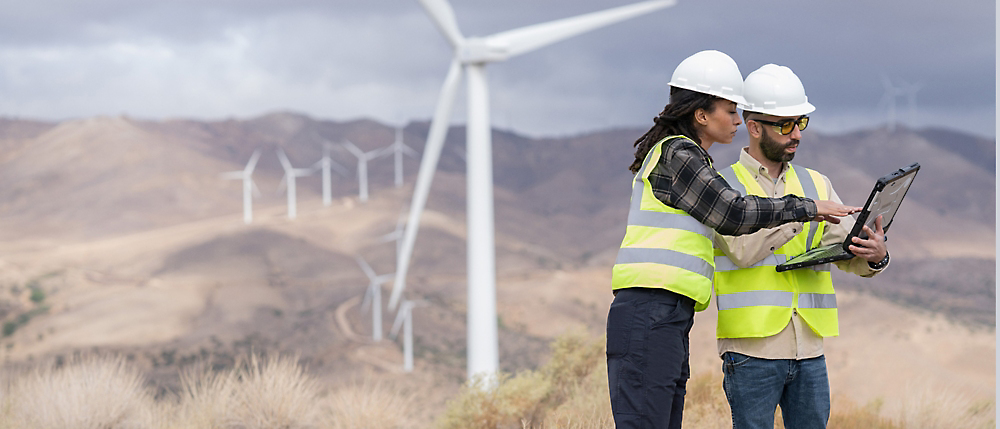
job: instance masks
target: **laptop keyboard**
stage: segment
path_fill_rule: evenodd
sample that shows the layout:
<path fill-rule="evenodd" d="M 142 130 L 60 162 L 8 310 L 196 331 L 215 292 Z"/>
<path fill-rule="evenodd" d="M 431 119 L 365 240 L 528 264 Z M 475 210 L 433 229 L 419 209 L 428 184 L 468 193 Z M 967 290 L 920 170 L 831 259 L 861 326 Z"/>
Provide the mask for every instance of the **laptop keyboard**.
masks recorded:
<path fill-rule="evenodd" d="M 800 257 L 807 257 L 811 259 L 823 258 L 837 255 L 843 253 L 842 245 L 836 245 L 822 248 L 816 248 L 809 251 L 804 254 L 800 255 Z"/>

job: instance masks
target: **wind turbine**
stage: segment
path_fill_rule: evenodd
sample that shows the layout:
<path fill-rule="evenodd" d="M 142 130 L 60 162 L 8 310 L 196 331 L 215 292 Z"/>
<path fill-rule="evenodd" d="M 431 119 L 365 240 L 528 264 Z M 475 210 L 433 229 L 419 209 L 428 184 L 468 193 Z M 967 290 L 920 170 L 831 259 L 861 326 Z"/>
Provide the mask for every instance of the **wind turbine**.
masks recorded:
<path fill-rule="evenodd" d="M 397 265 L 399 260 L 402 244 L 402 240 L 406 223 L 406 214 L 402 212 L 397 222 L 395 230 L 380 237 L 377 241 L 380 243 L 391 242 L 389 241 L 395 242 L 396 251 Z"/>
<path fill-rule="evenodd" d="M 261 193 L 252 179 L 252 174 L 260 155 L 260 149 L 254 151 L 250 159 L 244 169 L 240 171 L 235 171 L 222 173 L 223 178 L 229 180 L 243 180 L 244 220 L 245 224 L 250 224 L 252 221 L 252 197 L 255 195 L 259 197 Z"/>
<path fill-rule="evenodd" d="M 395 340 L 401 326 L 403 330 L 403 344 L 404 364 L 403 362 L 404 371 L 409 373 L 413 371 L 413 345 L 412 322 L 412 309 L 417 306 L 421 305 L 423 301 L 404 300 L 400 306 L 390 332 L 390 338 Z"/>
<path fill-rule="evenodd" d="M 346 178 L 347 172 L 345 168 L 330 157 L 332 145 L 327 142 L 323 142 L 323 157 L 312 166 L 313 170 L 320 169 L 322 172 L 322 182 L 323 204 L 328 207 L 332 204 L 331 177 L 331 168 Z"/>
<path fill-rule="evenodd" d="M 494 374 L 498 368 L 498 332 L 496 312 L 492 153 L 488 87 L 485 69 L 487 64 L 504 60 L 592 30 L 674 5 L 676 0 L 648 1 L 499 33 L 483 38 L 465 38 L 460 31 L 453 10 L 447 0 L 420 0 L 422 5 L 453 47 L 454 55 L 442 88 L 428 135 L 419 171 L 389 307 L 394 309 L 401 296 L 421 214 L 425 206 L 433 175 L 443 147 L 456 90 L 463 72 L 467 74 L 467 211 L 468 247 L 467 368 L 470 378 L 478 374 Z"/>
<path fill-rule="evenodd" d="M 296 178 L 311 175 L 314 170 L 306 168 L 293 168 L 283 150 L 280 147 L 277 152 L 280 161 L 285 172 L 283 185 L 286 189 L 287 193 L 288 211 L 288 219 L 296 219 Z"/>
<path fill-rule="evenodd" d="M 394 143 L 384 149 L 384 154 L 393 153 L 394 157 L 394 184 L 396 188 L 401 187 L 403 182 L 403 154 L 413 157 L 417 157 L 416 151 L 406 145 L 403 140 L 403 126 L 396 128 Z"/>
<path fill-rule="evenodd" d="M 342 146 L 354 155 L 358 161 L 357 167 L 359 184 L 359 200 L 365 203 L 368 199 L 368 182 L 367 167 L 368 161 L 383 155 L 383 150 L 374 150 L 369 152 L 365 152 L 349 141 L 345 141 Z"/>
<path fill-rule="evenodd" d="M 381 287 L 384 282 L 392 278 L 392 273 L 380 275 L 376 275 L 374 271 L 368 263 L 358 254 L 356 260 L 370 281 L 361 305 L 363 312 L 370 303 L 372 310 L 372 315 L 373 341 L 382 341 L 382 312 Z"/>
<path fill-rule="evenodd" d="M 919 83 L 911 84 L 903 83 L 899 89 L 901 95 L 906 97 L 908 102 L 908 113 L 910 125 L 912 128 L 916 123 L 916 96 L 919 90 L 923 88 L 923 84 Z"/>

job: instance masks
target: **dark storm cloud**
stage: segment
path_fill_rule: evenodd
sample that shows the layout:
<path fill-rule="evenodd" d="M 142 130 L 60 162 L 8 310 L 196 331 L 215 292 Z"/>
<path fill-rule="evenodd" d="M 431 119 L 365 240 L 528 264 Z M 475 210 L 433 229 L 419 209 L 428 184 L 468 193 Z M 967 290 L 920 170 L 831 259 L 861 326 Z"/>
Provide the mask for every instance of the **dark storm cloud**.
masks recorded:
<path fill-rule="evenodd" d="M 300 111 L 323 118 L 342 119 L 366 117 L 392 121 L 429 118 L 452 53 L 417 1 L 269 1 L 261 0 L 142 2 L 119 0 L 77 1 L 24 2 L 0 17 L 0 114 L 50 118 L 126 113 L 154 117 L 212 117 L 253 115 L 279 109 Z M 898 0 L 871 2 L 856 0 L 825 2 L 680 0 L 676 6 L 589 33 L 489 67 L 494 124 L 534 134 L 574 133 L 600 127 L 645 125 L 666 101 L 668 76 L 681 59 L 702 49 L 719 49 L 734 57 L 745 74 L 768 62 L 790 66 L 800 76 L 817 111 L 815 125 L 830 130 L 871 126 L 885 121 L 885 111 L 877 108 L 883 93 L 882 75 L 897 83 L 919 83 L 916 116 L 910 117 L 905 98 L 897 99 L 901 120 L 920 126 L 972 119 L 974 133 L 994 135 L 995 41 L 994 4 L 980 1 L 961 1 L 929 8 Z M 466 36 L 480 36 L 629 3 L 605 0 L 489 1 L 452 0 L 461 29 Z M 455 107 L 455 121 L 463 120 L 464 98 Z"/>

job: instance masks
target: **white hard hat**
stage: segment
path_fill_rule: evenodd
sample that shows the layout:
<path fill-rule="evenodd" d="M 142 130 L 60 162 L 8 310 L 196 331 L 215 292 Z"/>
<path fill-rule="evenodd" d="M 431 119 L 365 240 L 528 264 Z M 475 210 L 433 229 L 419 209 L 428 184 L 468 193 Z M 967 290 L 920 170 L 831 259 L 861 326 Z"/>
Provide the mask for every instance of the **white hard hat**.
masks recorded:
<path fill-rule="evenodd" d="M 741 104 L 745 103 L 743 95 L 743 78 L 735 61 L 726 54 L 715 50 L 706 50 L 694 54 L 683 60 L 674 71 L 669 85 L 716 96 Z"/>
<path fill-rule="evenodd" d="M 747 111 L 762 113 L 777 116 L 798 116 L 807 114 L 815 110 L 814 106 L 809 103 L 802 84 L 798 77 L 787 67 L 770 64 L 766 64 L 748 75 L 744 83 L 744 96 L 747 102 L 739 107 Z"/>

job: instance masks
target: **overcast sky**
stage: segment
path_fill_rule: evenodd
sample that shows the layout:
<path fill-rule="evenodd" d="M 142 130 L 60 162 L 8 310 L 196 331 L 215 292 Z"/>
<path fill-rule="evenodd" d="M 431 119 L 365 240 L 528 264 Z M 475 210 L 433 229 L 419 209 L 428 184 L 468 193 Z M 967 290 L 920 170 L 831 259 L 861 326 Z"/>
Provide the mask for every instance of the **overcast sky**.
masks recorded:
<path fill-rule="evenodd" d="M 53 120 L 100 115 L 126 115 L 148 119 L 185 118 L 204 119 L 247 118 L 278 110 L 297 111 L 320 119 L 345 120 L 365 117 L 392 123 L 429 119 L 453 52 L 416 0 L 177 0 L 153 2 L 130 0 L 35 0 L 10 3 L 0 15 L 0 116 Z M 995 2 L 985 0 L 926 3 L 898 0 L 779 1 L 679 0 L 676 6 L 608 27 L 487 67 L 491 84 L 493 125 L 534 136 L 566 135 L 615 126 L 647 126 L 667 101 L 667 83 L 674 67 L 685 57 L 703 49 L 718 49 L 733 56 L 745 76 L 766 62 L 790 66 L 804 82 L 810 101 L 818 107 L 809 126 L 828 132 L 870 127 L 886 122 L 883 75 L 897 86 L 918 86 L 913 112 L 906 96 L 897 97 L 899 121 L 916 126 L 946 126 L 989 137 L 995 136 Z M 451 0 L 462 32 L 467 36 L 483 36 L 522 26 L 628 4 L 617 0 Z M 453 123 L 464 123 L 464 89 L 456 105 Z"/>

